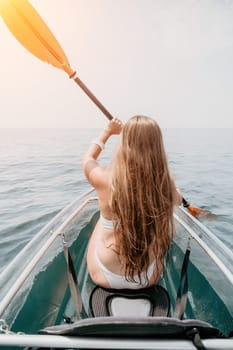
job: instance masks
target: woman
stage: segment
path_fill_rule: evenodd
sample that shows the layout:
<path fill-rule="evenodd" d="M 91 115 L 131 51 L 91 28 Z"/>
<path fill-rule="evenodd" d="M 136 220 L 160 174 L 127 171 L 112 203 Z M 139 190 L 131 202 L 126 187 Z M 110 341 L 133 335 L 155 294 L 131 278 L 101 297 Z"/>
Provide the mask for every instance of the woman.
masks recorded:
<path fill-rule="evenodd" d="M 108 288 L 129 288 L 133 289 L 147 287 L 154 284 L 160 276 L 162 272 L 164 257 L 168 250 L 174 233 L 173 216 L 174 205 L 181 204 L 181 198 L 169 173 L 162 137 L 161 131 L 158 125 L 153 119 L 143 116 L 134 116 L 124 126 L 120 120 L 116 118 L 110 121 L 108 125 L 90 147 L 83 160 L 83 170 L 89 182 L 96 190 L 99 198 L 100 216 L 89 242 L 87 257 L 88 270 L 93 281 L 100 286 Z M 97 159 L 109 136 L 121 134 L 121 139 L 110 167 L 104 167 L 98 164 Z"/>

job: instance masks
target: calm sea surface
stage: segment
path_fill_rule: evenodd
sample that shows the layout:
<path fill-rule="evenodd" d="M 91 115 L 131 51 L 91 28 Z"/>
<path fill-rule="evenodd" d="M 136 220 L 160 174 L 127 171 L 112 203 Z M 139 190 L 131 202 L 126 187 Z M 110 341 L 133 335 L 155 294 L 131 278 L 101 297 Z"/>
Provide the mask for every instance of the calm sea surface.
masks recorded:
<path fill-rule="evenodd" d="M 99 130 L 57 129 L 0 129 L 0 270 L 4 268 L 27 242 L 57 213 L 79 195 L 88 189 L 88 185 L 81 171 L 81 162 L 82 156 L 93 138 L 98 135 Z M 177 185 L 181 190 L 185 198 L 194 205 L 205 208 L 218 215 L 218 219 L 210 220 L 202 219 L 203 223 L 231 248 L 233 248 L 233 129 L 167 129 L 163 131 L 165 145 L 169 161 L 170 168 L 175 178 Z M 107 165 L 116 145 L 117 137 L 113 137 L 108 143 L 100 159 L 103 164 Z"/>

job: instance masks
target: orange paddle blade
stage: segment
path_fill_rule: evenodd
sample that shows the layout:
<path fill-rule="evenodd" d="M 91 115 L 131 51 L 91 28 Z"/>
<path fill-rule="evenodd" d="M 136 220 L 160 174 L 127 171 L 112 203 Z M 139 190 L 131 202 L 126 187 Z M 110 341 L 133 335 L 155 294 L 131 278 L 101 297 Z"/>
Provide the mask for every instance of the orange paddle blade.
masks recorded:
<path fill-rule="evenodd" d="M 218 215 L 214 214 L 209 211 L 208 210 L 195 207 L 194 207 L 191 205 L 190 204 L 187 208 L 189 212 L 189 213 L 198 218 L 201 218 L 211 220 L 216 220 L 218 219 Z"/>
<path fill-rule="evenodd" d="M 0 14 L 11 32 L 22 45 L 34 55 L 43 61 L 45 61 L 52 65 L 65 71 L 71 77 L 75 72 L 73 71 L 63 50 L 50 30 L 39 15 L 27 0 L 0 0 Z"/>
<path fill-rule="evenodd" d="M 202 211 L 202 209 L 195 207 L 194 207 L 190 205 L 187 207 L 187 208 L 190 213 L 195 216 L 198 216 Z"/>
<path fill-rule="evenodd" d="M 210 211 L 196 207 L 194 207 L 184 198 L 182 198 L 182 203 L 185 208 L 187 208 L 188 212 L 192 215 L 196 217 L 199 217 L 211 219 L 216 219 L 217 217 L 217 215 L 210 212 Z"/>

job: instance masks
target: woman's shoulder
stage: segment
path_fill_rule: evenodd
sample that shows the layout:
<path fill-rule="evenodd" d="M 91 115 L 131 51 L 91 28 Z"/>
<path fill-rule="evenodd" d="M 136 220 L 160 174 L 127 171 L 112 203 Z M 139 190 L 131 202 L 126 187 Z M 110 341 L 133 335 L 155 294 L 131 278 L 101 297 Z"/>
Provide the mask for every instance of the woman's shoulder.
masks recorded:
<path fill-rule="evenodd" d="M 89 177 L 89 182 L 96 188 L 107 188 L 109 185 L 110 173 L 109 168 L 101 166 L 97 166 L 90 172 Z"/>

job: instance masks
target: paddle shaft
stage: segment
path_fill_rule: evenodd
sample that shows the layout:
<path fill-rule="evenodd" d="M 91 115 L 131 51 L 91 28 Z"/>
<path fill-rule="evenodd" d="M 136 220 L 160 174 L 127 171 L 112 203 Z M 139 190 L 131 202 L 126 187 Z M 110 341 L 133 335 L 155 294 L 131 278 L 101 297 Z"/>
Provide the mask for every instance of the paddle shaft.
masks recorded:
<path fill-rule="evenodd" d="M 184 199 L 186 198 L 182 198 L 182 202 L 183 206 L 187 208 L 188 206 L 189 208 L 190 203 L 189 203 Z"/>
<path fill-rule="evenodd" d="M 75 73 L 75 77 L 71 77 L 79 86 L 86 94 L 96 105 L 110 121 L 111 119 L 112 121 L 113 117 L 110 113 L 96 97 L 80 79 Z M 182 197 L 182 202 L 184 207 L 189 208 L 190 204 L 183 198 Z"/>
<path fill-rule="evenodd" d="M 113 117 L 110 113 L 103 105 L 93 94 L 81 80 L 75 75 L 73 79 L 79 86 L 87 95 L 96 105 L 110 121 L 111 119 L 112 121 Z"/>
<path fill-rule="evenodd" d="M 110 113 L 96 97 L 80 79 L 81 78 L 77 77 L 76 72 L 75 74 L 72 78 L 86 94 L 96 105 L 110 121 L 111 119 L 112 121 L 113 117 Z M 192 208 L 190 204 L 184 199 L 186 198 L 182 198 L 182 203 L 185 208 L 188 208 L 191 213 L 194 214 L 193 209 L 195 210 L 195 215 L 197 215 L 201 210 L 198 208 Z"/>

